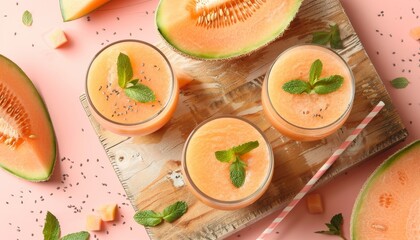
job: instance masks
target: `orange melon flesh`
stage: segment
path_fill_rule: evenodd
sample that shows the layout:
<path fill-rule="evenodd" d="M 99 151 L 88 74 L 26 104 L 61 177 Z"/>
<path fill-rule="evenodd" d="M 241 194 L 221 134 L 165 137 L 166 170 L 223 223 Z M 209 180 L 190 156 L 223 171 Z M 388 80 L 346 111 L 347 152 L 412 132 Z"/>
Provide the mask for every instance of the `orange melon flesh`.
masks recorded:
<path fill-rule="evenodd" d="M 320 214 L 324 212 L 323 204 L 321 196 L 319 193 L 313 193 L 306 196 L 306 202 L 307 208 L 309 213 L 314 214 Z"/>
<path fill-rule="evenodd" d="M 420 235 L 420 189 L 419 185 L 420 179 L 420 139 L 388 158 L 381 166 L 380 165 L 369 178 L 364 185 L 356 201 L 353 209 L 351 225 L 351 233 L 352 239 L 362 240 L 365 239 L 396 239 L 400 240 L 407 239 L 417 239 Z"/>
<path fill-rule="evenodd" d="M 101 206 L 99 209 L 99 211 L 102 221 L 114 221 L 116 217 L 117 208 L 117 204 L 108 204 Z"/>
<path fill-rule="evenodd" d="M 410 36 L 416 40 L 420 40 L 420 26 L 413 28 L 410 30 Z"/>
<path fill-rule="evenodd" d="M 86 218 L 86 230 L 91 231 L 101 231 L 102 227 L 102 221 L 100 217 L 95 215 L 88 215 Z"/>
<path fill-rule="evenodd" d="M 249 53 L 266 45 L 281 35 L 287 28 L 295 16 L 301 4 L 302 0 L 273 0 L 259 1 L 261 0 L 243 1 L 239 0 L 233 1 L 206 1 L 213 2 L 214 6 L 230 5 L 236 2 L 252 2 L 259 7 L 253 7 L 248 11 L 250 16 L 242 20 L 238 20 L 234 23 L 216 27 L 209 27 L 198 24 L 200 15 L 203 15 L 203 10 L 199 10 L 194 0 L 161 0 L 156 12 L 156 21 L 158 29 L 164 39 L 176 49 L 183 53 L 195 58 L 208 59 L 225 59 L 237 57 Z M 210 9 L 216 9 L 211 16 L 222 18 L 226 16 L 226 11 L 222 13 L 224 8 L 213 7 Z M 228 16 L 235 14 L 231 11 Z M 237 13 L 238 17 L 243 15 Z"/>
<path fill-rule="evenodd" d="M 52 173 L 56 157 L 56 145 L 55 136 L 51 121 L 45 105 L 41 97 L 33 84 L 23 71 L 15 64 L 15 63 L 0 54 L 0 160 L 0 166 L 13 174 L 25 179 L 33 181 L 47 181 Z M 11 144 L 8 139 L 17 139 L 15 144 Z M 10 113 L 18 109 L 20 105 L 20 113 Z M 14 101 L 1 100 L 5 97 Z"/>
<path fill-rule="evenodd" d="M 77 19 L 84 16 L 88 14 L 99 7 L 110 1 L 111 0 L 60 0 L 60 5 L 62 16 L 64 21 L 69 21 Z"/>

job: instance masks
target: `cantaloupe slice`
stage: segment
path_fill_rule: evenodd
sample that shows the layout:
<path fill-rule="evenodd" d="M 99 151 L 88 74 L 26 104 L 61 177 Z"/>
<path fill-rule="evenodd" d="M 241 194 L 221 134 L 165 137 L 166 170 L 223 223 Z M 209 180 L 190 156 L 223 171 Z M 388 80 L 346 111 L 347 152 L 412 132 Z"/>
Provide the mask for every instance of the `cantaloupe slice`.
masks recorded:
<path fill-rule="evenodd" d="M 54 130 L 45 104 L 34 85 L 24 72 L 13 62 L 0 54 L 0 166 L 15 175 L 31 181 L 44 181 L 49 179 L 52 173 L 56 159 L 56 142 Z"/>
<path fill-rule="evenodd" d="M 351 239 L 360 240 L 371 240 L 375 239 L 394 240 L 410 240 L 419 239 L 420 235 L 420 189 L 419 185 L 420 181 L 420 140 L 418 140 L 393 155 L 374 171 L 365 183 L 355 203 L 353 210 L 351 224 Z"/>
<path fill-rule="evenodd" d="M 108 2 L 111 0 L 60 0 L 60 5 L 63 21 L 69 21 L 77 19 L 86 15 Z"/>
<path fill-rule="evenodd" d="M 86 218 L 86 230 L 89 231 L 101 231 L 102 227 L 102 221 L 100 217 L 95 215 L 88 215 Z"/>
<path fill-rule="evenodd" d="M 117 204 L 108 204 L 101 206 L 99 209 L 99 211 L 102 221 L 114 221 L 116 217 L 117 207 L 118 209 Z"/>
<path fill-rule="evenodd" d="M 248 54 L 266 45 L 282 35 L 294 18 L 303 0 L 160 0 L 156 13 L 156 22 L 158 30 L 162 36 L 173 48 L 179 52 L 194 58 L 205 59 L 230 59 Z"/>

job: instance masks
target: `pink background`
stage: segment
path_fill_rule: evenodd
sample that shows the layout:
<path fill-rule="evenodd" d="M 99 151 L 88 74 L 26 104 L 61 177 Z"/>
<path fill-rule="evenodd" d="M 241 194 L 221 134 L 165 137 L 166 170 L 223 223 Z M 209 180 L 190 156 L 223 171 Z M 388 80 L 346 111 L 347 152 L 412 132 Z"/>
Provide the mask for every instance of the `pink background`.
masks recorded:
<path fill-rule="evenodd" d="M 104 231 L 91 234 L 91 239 L 149 239 L 143 227 L 136 224 L 132 218 L 134 213 L 116 176 L 79 101 L 79 97 L 84 91 L 84 82 L 86 70 L 94 54 L 105 45 L 114 41 L 127 38 L 141 39 L 155 44 L 159 41 L 154 24 L 154 11 L 158 1 L 136 0 L 114 1 L 86 17 L 67 23 L 62 23 L 58 0 L 31 1 L 3 0 L 0 3 L 0 54 L 4 55 L 16 62 L 32 80 L 42 95 L 49 109 L 58 139 L 59 155 L 52 180 L 45 183 L 31 183 L 17 178 L 4 171 L 0 171 L 0 227 L 3 239 L 42 239 L 42 230 L 46 212 L 51 211 L 60 221 L 63 235 L 84 229 L 86 214 L 95 213 L 96 208 L 105 203 L 118 203 L 120 207 L 117 221 L 105 225 Z M 410 29 L 420 25 L 420 0 L 401 0 L 397 2 L 393 0 L 376 1 L 354 0 L 341 0 L 346 11 L 367 52 L 385 84 L 400 115 L 410 134 L 408 140 L 369 160 L 317 190 L 324 197 L 325 213 L 318 215 L 312 215 L 308 213 L 304 204 L 300 203 L 274 232 L 271 239 L 332 239 L 336 238 L 312 233 L 325 228 L 324 224 L 336 213 L 343 213 L 345 234 L 349 236 L 349 224 L 353 203 L 363 183 L 372 172 L 387 156 L 420 136 L 420 42 L 412 39 L 408 34 Z M 255 239 L 278 213 L 260 221 L 233 235 L 228 239 Z M 44 40 L 44 35 L 54 28 L 62 28 L 69 38 L 69 44 L 60 49 L 51 49 Z M 411 83 L 406 89 L 398 90 L 393 88 L 388 81 L 401 76 L 407 77 Z M 31 27 L 22 25 L 21 16 L 26 9 L 32 12 L 34 21 Z"/>

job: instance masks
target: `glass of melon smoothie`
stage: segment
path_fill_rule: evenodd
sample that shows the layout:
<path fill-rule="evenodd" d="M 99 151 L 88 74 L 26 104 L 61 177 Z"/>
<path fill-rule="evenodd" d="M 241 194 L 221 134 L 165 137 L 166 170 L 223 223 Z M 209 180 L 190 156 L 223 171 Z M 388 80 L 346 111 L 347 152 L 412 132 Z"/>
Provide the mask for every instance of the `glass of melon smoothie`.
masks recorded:
<path fill-rule="evenodd" d="M 355 81 L 352 72 L 346 62 L 336 53 L 332 50 L 322 46 L 308 44 L 306 45 L 300 45 L 289 48 L 279 55 L 267 73 L 262 88 L 262 105 L 265 116 L 280 133 L 292 139 L 300 141 L 312 141 L 321 139 L 330 135 L 342 126 L 350 114 L 354 99 L 355 89 Z M 309 82 L 311 68 L 313 63 L 318 60 L 322 63 L 322 70 L 318 79 L 325 79 L 334 75 L 338 75 L 342 77 L 342 85 L 334 91 L 324 94 L 318 94 L 312 90 L 298 94 L 293 94 L 284 90 L 283 87 L 287 82 L 297 79 Z"/>
<path fill-rule="evenodd" d="M 271 146 L 263 134 L 254 124 L 240 117 L 228 116 L 223 116 L 209 119 L 197 126 L 190 135 L 185 143 L 182 155 L 182 168 L 185 180 L 189 188 L 198 199 L 207 205 L 214 208 L 225 210 L 233 210 L 245 207 L 255 202 L 267 189 L 272 179 L 274 164 L 274 158 Z M 239 186 L 234 185 L 231 178 L 231 170 L 235 157 L 229 162 L 223 162 L 217 159 L 215 155 L 216 151 L 231 149 L 243 144 L 258 141 L 258 147 L 240 156 L 241 161 L 243 161 L 245 171 L 243 185 Z"/>
<path fill-rule="evenodd" d="M 86 91 L 88 101 L 92 114 L 101 126 L 108 130 L 121 135 L 132 136 L 140 136 L 149 134 L 159 129 L 167 123 L 171 118 L 175 110 L 178 101 L 179 93 L 178 82 L 175 77 L 171 66 L 169 62 L 162 52 L 151 44 L 142 41 L 134 40 L 123 40 L 111 44 L 102 49 L 94 58 L 89 67 L 86 79 Z M 120 54 L 126 55 L 131 63 L 121 68 L 121 73 L 125 72 L 128 65 L 131 65 L 132 74 L 131 78 L 125 77 L 126 83 L 124 89 L 119 81 L 123 77 L 118 74 L 119 69 L 117 65 Z M 150 98 L 145 101 L 134 98 L 126 93 L 126 89 L 135 85 L 142 90 L 146 87 L 151 91 L 141 94 L 146 94 L 146 97 L 150 97 L 147 93 L 152 92 L 154 96 L 152 101 Z"/>

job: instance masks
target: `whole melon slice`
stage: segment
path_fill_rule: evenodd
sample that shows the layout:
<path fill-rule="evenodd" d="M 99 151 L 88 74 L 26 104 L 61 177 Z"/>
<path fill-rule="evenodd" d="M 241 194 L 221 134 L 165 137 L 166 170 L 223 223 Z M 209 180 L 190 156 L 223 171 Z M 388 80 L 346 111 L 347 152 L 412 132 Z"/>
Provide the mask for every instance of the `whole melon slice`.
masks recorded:
<path fill-rule="evenodd" d="M 24 72 L 13 62 L 0 54 L 0 166 L 15 175 L 31 181 L 46 181 L 51 176 L 56 159 L 56 142 L 54 130 L 46 107 L 42 99 L 34 85 Z"/>
<path fill-rule="evenodd" d="M 283 34 L 291 22 L 294 18 L 303 0 L 175 0 L 160 0 L 156 13 L 156 22 L 158 30 L 162 36 L 173 48 L 179 52 L 198 59 L 228 59 L 237 57 L 248 54 L 270 43 Z"/>
<path fill-rule="evenodd" d="M 111 0 L 60 0 L 60 7 L 63 20 L 64 22 L 69 21 L 77 19 L 82 17 L 88 14 L 106 3 L 110 1 Z"/>
<path fill-rule="evenodd" d="M 399 151 L 389 158 L 380 166 L 375 171 L 367 180 L 358 196 L 353 209 L 351 224 L 351 239 L 357 240 L 361 240 L 365 239 L 370 240 L 380 239 L 389 240 L 412 240 L 420 238 L 420 140 L 418 140 Z"/>

